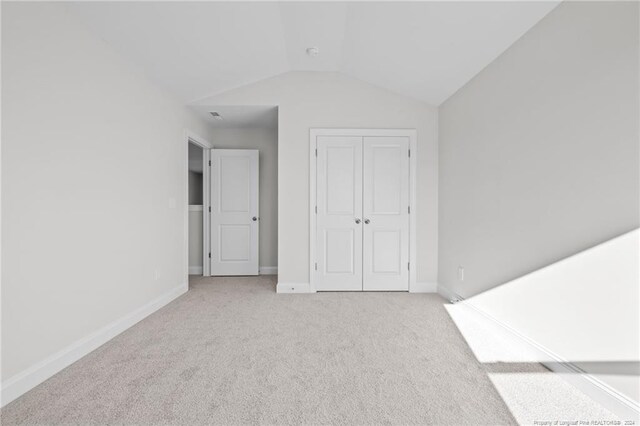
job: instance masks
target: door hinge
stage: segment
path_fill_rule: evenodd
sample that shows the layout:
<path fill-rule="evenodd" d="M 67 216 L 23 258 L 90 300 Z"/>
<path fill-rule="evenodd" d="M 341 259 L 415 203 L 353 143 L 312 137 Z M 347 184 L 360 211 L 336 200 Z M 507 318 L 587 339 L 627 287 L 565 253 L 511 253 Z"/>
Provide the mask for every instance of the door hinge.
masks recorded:
<path fill-rule="evenodd" d="M 409 148 L 408 153 L 408 157 L 411 157 L 411 152 Z"/>
<path fill-rule="evenodd" d="M 408 262 L 408 270 L 410 270 L 410 262 Z"/>
<path fill-rule="evenodd" d="M 208 209 L 209 212 L 213 211 L 211 210 L 211 206 L 209 206 Z"/>
<path fill-rule="evenodd" d="M 315 206 L 315 212 L 317 215 L 318 211 L 317 206 Z"/>
<path fill-rule="evenodd" d="M 211 258 L 211 253 L 208 253 L 208 257 Z"/>
<path fill-rule="evenodd" d="M 212 164 L 210 159 L 209 162 L 209 166 L 213 165 Z"/>
<path fill-rule="evenodd" d="M 315 155 L 317 158 L 318 154 L 318 151 L 316 147 L 315 151 Z"/>
<path fill-rule="evenodd" d="M 410 208 L 410 206 L 408 206 L 408 214 L 410 214 L 411 213 Z"/>
<path fill-rule="evenodd" d="M 317 272 L 318 267 L 317 269 L 317 261 L 315 264 L 315 269 Z"/>

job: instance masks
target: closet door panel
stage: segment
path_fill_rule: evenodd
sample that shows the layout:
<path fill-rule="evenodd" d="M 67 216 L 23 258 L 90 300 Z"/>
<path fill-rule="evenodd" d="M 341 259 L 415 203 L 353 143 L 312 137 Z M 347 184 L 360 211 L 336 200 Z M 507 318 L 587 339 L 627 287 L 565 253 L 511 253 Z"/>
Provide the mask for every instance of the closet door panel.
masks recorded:
<path fill-rule="evenodd" d="M 363 290 L 407 291 L 409 282 L 408 266 L 409 258 L 409 141 L 407 137 L 365 137 L 363 141 L 364 158 L 363 171 Z"/>
<path fill-rule="evenodd" d="M 320 291 L 351 291 L 362 290 L 362 226 L 359 222 L 362 216 L 362 137 L 322 136 L 317 138 L 317 174 L 316 181 L 317 207 L 316 262 L 315 277 L 316 289 Z"/>

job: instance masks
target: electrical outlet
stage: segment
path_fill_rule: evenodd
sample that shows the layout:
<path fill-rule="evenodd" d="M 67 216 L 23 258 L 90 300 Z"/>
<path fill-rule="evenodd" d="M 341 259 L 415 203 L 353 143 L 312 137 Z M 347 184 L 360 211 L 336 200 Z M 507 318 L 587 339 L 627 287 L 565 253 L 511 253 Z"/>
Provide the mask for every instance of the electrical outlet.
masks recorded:
<path fill-rule="evenodd" d="M 459 265 L 458 272 L 458 277 L 459 281 L 464 281 L 464 267 L 460 266 Z"/>

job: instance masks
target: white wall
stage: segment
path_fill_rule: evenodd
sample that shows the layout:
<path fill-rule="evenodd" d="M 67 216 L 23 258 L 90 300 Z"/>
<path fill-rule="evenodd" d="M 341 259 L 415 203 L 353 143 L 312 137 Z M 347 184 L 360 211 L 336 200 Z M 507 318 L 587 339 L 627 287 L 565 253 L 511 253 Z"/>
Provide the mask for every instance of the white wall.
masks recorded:
<path fill-rule="evenodd" d="M 415 128 L 418 134 L 418 174 L 417 201 L 418 216 L 417 243 L 417 280 L 434 283 L 437 277 L 437 167 L 437 112 L 435 108 L 337 73 L 290 72 L 199 101 L 199 105 L 279 105 L 278 148 L 278 263 L 279 283 L 309 283 L 309 128 Z"/>
<path fill-rule="evenodd" d="M 186 290 L 184 228 L 184 207 L 187 203 L 184 128 L 203 134 L 208 131 L 205 124 L 146 80 L 143 74 L 123 61 L 104 42 L 92 36 L 58 3 L 2 3 L 2 329 L 2 383 L 82 338 L 176 288 Z"/>
<path fill-rule="evenodd" d="M 638 2 L 564 2 L 440 107 L 440 142 L 439 283 L 466 298 L 624 233 L 639 226 L 639 167 Z M 465 267 L 464 282 L 457 279 L 458 266 Z"/>
<path fill-rule="evenodd" d="M 640 361 L 640 324 L 638 320 L 640 309 L 640 292 L 638 278 L 640 259 L 640 230 L 635 230 L 508 283 L 480 294 L 465 301 L 545 348 L 545 350 L 589 372 L 635 401 L 640 401 L 639 380 L 637 366 Z M 536 359 L 530 361 L 554 361 L 554 359 Z M 501 359 L 506 362 L 514 360 Z"/>
<path fill-rule="evenodd" d="M 639 59 L 638 2 L 564 2 L 439 108 L 440 164 L 439 282 L 443 289 L 471 299 L 466 301 L 566 361 L 572 362 L 628 397 L 637 400 L 639 348 L 638 335 L 638 248 L 637 231 L 572 257 L 566 258 L 638 227 L 640 194 L 639 157 Z M 456 275 L 459 265 L 465 268 L 463 281 Z"/>
<path fill-rule="evenodd" d="M 209 132 L 209 138 L 216 149 L 259 149 L 259 213 L 260 219 L 259 252 L 259 267 L 278 267 L 278 132 L 277 128 L 262 127 L 248 128 L 217 128 Z"/>

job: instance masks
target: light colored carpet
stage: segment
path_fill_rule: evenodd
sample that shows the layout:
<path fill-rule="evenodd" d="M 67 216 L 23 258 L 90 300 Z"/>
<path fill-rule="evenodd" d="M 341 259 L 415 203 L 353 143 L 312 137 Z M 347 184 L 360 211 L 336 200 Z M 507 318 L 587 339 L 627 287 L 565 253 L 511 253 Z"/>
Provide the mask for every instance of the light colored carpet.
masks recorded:
<path fill-rule="evenodd" d="M 476 360 L 443 307 L 444 300 L 434 294 L 362 293 L 275 294 L 275 277 L 239 278 L 193 279 L 189 292 L 4 408 L 2 412 L 2 424 L 371 424 L 489 424 L 494 425 L 515 424 L 515 420 L 494 387 L 483 366 Z"/>

